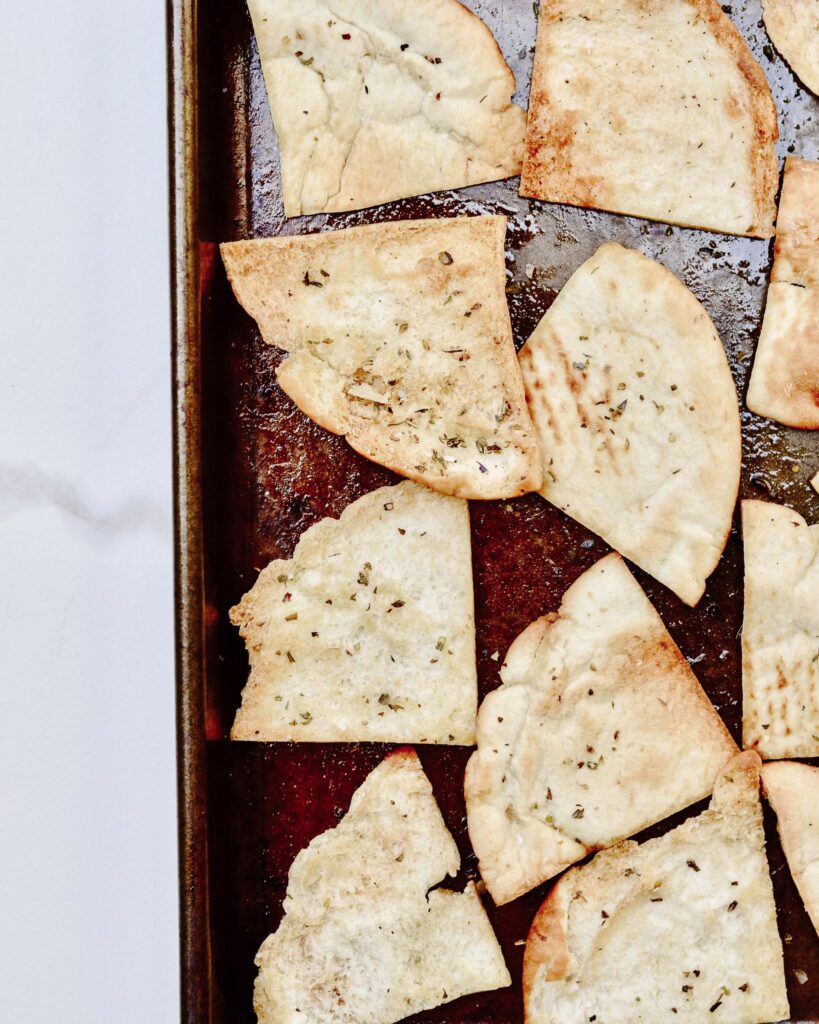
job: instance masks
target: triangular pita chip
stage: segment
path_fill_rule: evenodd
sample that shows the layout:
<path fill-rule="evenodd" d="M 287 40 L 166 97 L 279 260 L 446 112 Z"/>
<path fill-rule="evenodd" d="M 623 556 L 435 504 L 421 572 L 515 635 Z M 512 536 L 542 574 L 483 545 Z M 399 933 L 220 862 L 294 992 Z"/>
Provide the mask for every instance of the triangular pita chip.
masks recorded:
<path fill-rule="evenodd" d="M 276 373 L 283 389 L 308 416 L 330 431 L 343 435 L 359 453 L 437 490 L 470 498 L 512 497 L 540 486 L 540 466 L 515 353 L 505 293 L 505 217 L 479 217 L 376 224 L 332 233 L 225 244 L 221 248 L 227 272 L 240 303 L 257 320 L 264 340 L 290 353 Z"/>
<path fill-rule="evenodd" d="M 762 778 L 765 795 L 777 815 L 778 831 L 792 876 L 815 928 L 819 933 L 819 768 L 793 762 L 782 762 L 763 765 Z"/>
<path fill-rule="evenodd" d="M 811 485 L 818 494 L 819 492 L 819 471 L 817 471 L 811 479 Z"/>
<path fill-rule="evenodd" d="M 466 792 L 469 832 L 484 880 L 496 903 L 505 903 L 585 857 L 588 852 L 608 846 L 709 795 L 717 772 L 738 752 L 735 744 L 652 605 L 617 554 L 610 554 L 587 571 L 566 592 L 559 612 L 534 621 L 512 644 L 501 672 L 503 685 L 485 698 L 478 716 L 478 749 L 467 766 Z"/>
<path fill-rule="evenodd" d="M 743 746 L 755 748 L 764 759 L 819 756 L 819 525 L 809 526 L 799 514 L 781 505 L 748 499 L 741 504 L 745 568 L 742 640 L 743 668 Z"/>
<path fill-rule="evenodd" d="M 727 541 L 738 487 L 740 467 L 740 423 L 736 392 L 721 341 L 706 311 L 688 289 L 665 268 L 637 252 L 606 243 L 571 277 L 521 352 L 520 359 L 531 412 L 539 436 L 544 472 L 541 494 L 693 605 L 698 601 Z"/>
<path fill-rule="evenodd" d="M 778 133 L 775 108 L 766 79 L 737 29 L 714 0 L 541 0 L 531 97 L 520 194 L 548 201 L 595 208 L 726 233 L 767 237 L 773 234 L 778 169 L 774 148 Z"/>
<path fill-rule="evenodd" d="M 751 751 L 736 756 L 716 782 L 710 808 L 666 834 L 641 845 L 629 841 L 597 855 L 590 863 L 570 870 L 552 890 L 535 918 L 527 940 L 524 965 L 525 1024 L 655 1024 L 659 1021 L 694 1024 L 723 1020 L 738 1024 L 760 1024 L 789 1019 L 783 957 L 766 854 L 759 791 L 759 758 Z"/>
<path fill-rule="evenodd" d="M 814 93 L 819 95 L 819 0 L 762 0 L 764 23 L 772 42 L 804 84 Z"/>
<path fill-rule="evenodd" d="M 797 428 L 819 429 L 819 163 L 795 158 L 787 158 L 777 224 L 775 253 L 762 328 L 747 395 L 747 407 L 758 414 Z"/>
<path fill-rule="evenodd" d="M 374 490 L 346 508 L 338 520 L 327 518 L 305 531 L 291 559 L 272 561 L 230 615 L 246 642 L 252 669 L 232 731 L 234 740 L 419 742 L 469 744 L 474 743 L 477 695 L 471 554 L 468 511 L 465 501 L 438 495 L 411 482 Z"/>
<path fill-rule="evenodd" d="M 454 0 L 248 0 L 280 149 L 285 211 L 287 216 L 359 209 L 405 197 L 506 178 L 520 172 L 525 124 L 525 113 L 510 101 L 516 82 L 486 24 Z"/>
<path fill-rule="evenodd" d="M 355 793 L 349 811 L 337 826 L 314 839 L 295 859 L 290 870 L 282 923 L 259 948 L 254 1003 L 260 1024 L 388 1024 L 468 994 L 503 987 L 512 983 L 500 948 L 475 887 L 470 882 L 463 893 L 432 887 L 459 869 L 459 852 L 443 821 L 428 780 L 414 751 L 399 751 L 386 758 Z"/>

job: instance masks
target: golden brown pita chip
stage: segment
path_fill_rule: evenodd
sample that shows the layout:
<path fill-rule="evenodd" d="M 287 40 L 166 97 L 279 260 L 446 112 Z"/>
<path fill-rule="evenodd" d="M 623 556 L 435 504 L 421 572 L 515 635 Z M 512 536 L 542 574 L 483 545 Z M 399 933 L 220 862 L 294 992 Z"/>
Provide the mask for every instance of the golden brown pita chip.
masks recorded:
<path fill-rule="evenodd" d="M 779 834 L 792 876 L 815 928 L 819 933 L 819 768 L 788 761 L 763 765 L 762 771 L 763 791 L 776 814 Z"/>
<path fill-rule="evenodd" d="M 819 95 L 819 0 L 762 0 L 764 22 L 771 39 L 778 50 L 796 74 L 812 92 Z"/>
<path fill-rule="evenodd" d="M 525 946 L 524 981 L 525 1024 L 654 1024 L 665 1019 L 683 1024 L 702 1024 L 714 1020 L 759 1024 L 789 1019 L 783 957 L 766 854 L 759 791 L 759 757 L 751 751 L 736 756 L 718 777 L 709 809 L 662 836 L 643 843 L 626 842 L 567 872 L 550 892 L 535 919 Z"/>
<path fill-rule="evenodd" d="M 709 794 L 718 771 L 737 753 L 736 745 L 661 620 L 619 555 L 613 553 L 600 560 L 567 590 L 559 611 L 533 622 L 512 644 L 501 672 L 503 684 L 485 698 L 478 716 L 478 749 L 468 763 L 465 785 L 469 832 L 483 878 L 496 903 L 506 903 L 596 850 L 611 845 Z"/>
<path fill-rule="evenodd" d="M 761 333 L 748 390 L 747 404 L 752 411 L 790 426 L 809 429 L 819 429 L 819 163 L 795 158 L 787 158 L 778 216 L 774 261 Z"/>
<path fill-rule="evenodd" d="M 439 495 L 412 482 L 374 490 L 347 507 L 339 519 L 326 518 L 304 532 L 291 559 L 272 561 L 230 614 L 247 644 L 251 670 L 231 734 L 237 740 L 338 742 L 363 741 L 470 744 L 474 742 L 477 695 L 471 554 L 468 512 L 465 501 Z"/>
<path fill-rule="evenodd" d="M 521 190 L 521 194 L 543 200 L 605 210 L 732 234 L 771 237 L 773 230 L 778 169 L 774 148 L 778 133 L 775 107 L 765 77 L 738 31 L 715 0 L 541 0 Z"/>

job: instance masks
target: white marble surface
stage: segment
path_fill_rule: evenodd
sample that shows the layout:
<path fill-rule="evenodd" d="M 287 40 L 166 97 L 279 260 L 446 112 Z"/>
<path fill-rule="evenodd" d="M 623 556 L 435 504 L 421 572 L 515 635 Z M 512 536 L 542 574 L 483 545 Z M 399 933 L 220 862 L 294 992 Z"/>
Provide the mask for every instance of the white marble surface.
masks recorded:
<path fill-rule="evenodd" d="M 164 6 L 159 0 L 18 4 L 0 42 L 0 194 L 3 198 L 0 324 L 0 647 L 3 727 L 0 745 L 0 1021 L 33 1024 L 158 1024 L 178 1020 L 168 290 L 167 271 Z"/>

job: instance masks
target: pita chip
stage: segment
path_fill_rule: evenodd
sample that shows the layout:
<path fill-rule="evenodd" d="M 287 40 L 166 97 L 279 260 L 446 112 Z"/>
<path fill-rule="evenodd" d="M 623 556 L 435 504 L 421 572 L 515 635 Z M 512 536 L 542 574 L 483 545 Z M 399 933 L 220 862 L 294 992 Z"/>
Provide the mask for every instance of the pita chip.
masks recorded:
<path fill-rule="evenodd" d="M 510 101 L 516 82 L 487 25 L 455 0 L 248 0 L 280 150 L 285 216 L 361 209 L 406 197 L 506 178 L 520 173 L 525 125 L 525 113 Z"/>
<path fill-rule="evenodd" d="M 710 318 L 693 294 L 668 270 L 638 252 L 606 243 L 571 277 L 519 354 L 529 405 L 538 434 L 544 473 L 541 495 L 593 531 L 692 606 L 697 603 L 726 543 L 736 500 L 740 468 L 740 423 L 736 392 L 722 344 Z"/>
<path fill-rule="evenodd" d="M 681 1024 L 699 1024 L 713 1020 L 759 1024 L 790 1019 L 782 951 L 766 854 L 759 790 L 759 757 L 751 751 L 735 756 L 717 780 L 709 809 L 662 836 L 643 843 L 626 842 L 569 871 L 551 891 L 538 912 L 527 939 L 524 963 L 525 1024 L 588 1024 L 589 1019 L 611 1024 L 654 1024 L 666 1020 Z"/>
<path fill-rule="evenodd" d="M 819 768 L 788 761 L 765 764 L 762 769 L 763 790 L 777 817 L 778 831 L 792 876 L 815 928 L 819 933 Z"/>
<path fill-rule="evenodd" d="M 513 497 L 540 486 L 541 472 L 534 431 L 527 411 L 505 295 L 505 218 L 493 216 L 374 224 L 331 233 L 222 244 L 220 250 L 238 302 L 257 320 L 264 340 L 289 352 L 277 371 L 279 384 L 305 414 L 330 431 L 342 435 L 362 455 L 441 492 L 476 499 Z"/>
<path fill-rule="evenodd" d="M 753 412 L 793 427 L 819 430 L 819 163 L 795 158 L 787 158 L 777 224 L 774 261 L 759 342 L 748 389 L 747 404 Z"/>
<path fill-rule="evenodd" d="M 233 739 L 268 741 L 474 743 L 477 700 L 472 574 L 468 509 L 463 500 L 442 496 L 410 482 L 374 490 L 347 507 L 338 520 L 326 518 L 304 532 L 291 559 L 273 561 L 262 571 L 253 587 L 231 611 L 231 618 L 246 642 L 251 671 L 231 733 Z"/>
<path fill-rule="evenodd" d="M 457 848 L 445 825 L 415 751 L 402 749 L 388 756 L 355 792 L 348 812 L 338 825 L 317 837 L 297 855 L 290 870 L 282 922 L 258 950 L 254 1005 L 261 1024 L 388 1024 L 468 994 L 507 986 L 512 982 L 486 912 L 472 882 L 462 893 L 435 887 L 446 875 L 455 875 L 461 865 Z"/>
<path fill-rule="evenodd" d="M 715 0 L 590 0 L 542 0 L 540 12 L 520 194 L 552 202 L 599 209 L 731 234 L 771 237 L 773 231 L 778 170 L 774 147 L 778 134 L 776 111 L 767 82 L 743 38 Z"/>
<path fill-rule="evenodd" d="M 743 695 L 743 746 L 756 749 L 764 759 L 819 756 L 819 525 L 809 526 L 799 514 L 783 506 L 753 499 L 742 502 L 742 525 L 745 564 L 744 615 L 742 631 Z"/>
<path fill-rule="evenodd" d="M 582 575 L 567 591 L 559 611 L 533 622 L 513 643 L 500 674 L 504 684 L 485 698 L 478 716 L 478 748 L 467 766 L 466 797 L 469 831 L 483 878 L 496 903 L 506 903 L 596 850 L 610 846 L 708 795 L 721 768 L 737 753 L 736 745 L 656 612 L 618 554 L 611 553 Z"/>
<path fill-rule="evenodd" d="M 819 95 L 819 0 L 763 0 L 763 15 L 765 26 L 774 45 L 804 84 L 815 94 Z"/>

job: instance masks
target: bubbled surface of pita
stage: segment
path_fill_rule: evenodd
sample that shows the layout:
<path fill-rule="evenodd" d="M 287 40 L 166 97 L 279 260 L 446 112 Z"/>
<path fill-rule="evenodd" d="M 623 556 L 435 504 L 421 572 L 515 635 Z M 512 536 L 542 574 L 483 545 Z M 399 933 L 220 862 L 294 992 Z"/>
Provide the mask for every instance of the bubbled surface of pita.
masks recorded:
<path fill-rule="evenodd" d="M 809 526 L 799 514 L 781 505 L 748 499 L 741 504 L 745 568 L 743 625 L 742 630 L 743 745 L 757 750 L 764 759 L 819 756 L 819 525 Z"/>
<path fill-rule="evenodd" d="M 359 209 L 405 197 L 510 177 L 520 172 L 526 115 L 511 100 L 516 82 L 487 26 L 456 0 L 258 0 L 248 0 L 280 148 L 285 209 L 287 216 Z"/>

